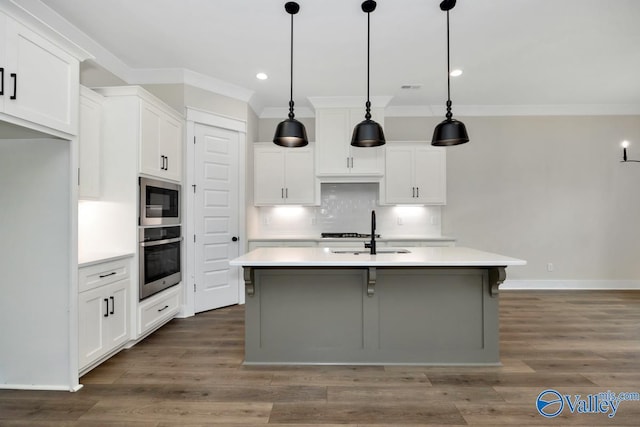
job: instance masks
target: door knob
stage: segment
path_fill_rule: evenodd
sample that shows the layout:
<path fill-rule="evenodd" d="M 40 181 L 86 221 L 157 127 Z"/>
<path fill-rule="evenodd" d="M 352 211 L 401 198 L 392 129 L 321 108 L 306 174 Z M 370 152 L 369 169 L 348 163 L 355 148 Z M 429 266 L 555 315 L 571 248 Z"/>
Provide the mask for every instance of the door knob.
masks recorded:
<path fill-rule="evenodd" d="M 233 235 L 232 240 L 233 242 L 237 242 L 238 241 L 238 237 L 234 236 Z"/>

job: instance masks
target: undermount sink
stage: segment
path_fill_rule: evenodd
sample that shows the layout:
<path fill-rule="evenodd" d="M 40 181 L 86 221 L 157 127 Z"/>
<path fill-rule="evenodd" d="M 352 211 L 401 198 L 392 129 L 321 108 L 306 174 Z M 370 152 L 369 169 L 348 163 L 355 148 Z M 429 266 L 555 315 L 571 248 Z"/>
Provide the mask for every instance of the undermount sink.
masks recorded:
<path fill-rule="evenodd" d="M 367 249 L 341 249 L 333 248 L 329 251 L 336 254 L 352 254 L 356 255 L 363 254 L 369 254 L 371 250 Z M 402 254 L 411 253 L 409 250 L 400 248 L 378 248 L 376 251 L 377 254 Z"/>

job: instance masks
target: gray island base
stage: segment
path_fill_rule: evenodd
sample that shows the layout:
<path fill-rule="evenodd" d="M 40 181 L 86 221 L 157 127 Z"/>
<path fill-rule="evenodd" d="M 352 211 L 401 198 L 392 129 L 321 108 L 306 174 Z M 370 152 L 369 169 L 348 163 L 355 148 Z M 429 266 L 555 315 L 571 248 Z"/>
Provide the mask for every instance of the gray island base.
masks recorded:
<path fill-rule="evenodd" d="M 243 266 L 246 292 L 245 364 L 287 364 L 464 365 L 496 365 L 500 363 L 499 353 L 498 286 L 505 278 L 505 266 L 522 265 L 524 261 L 499 256 L 490 262 L 497 265 L 458 265 L 475 263 L 461 258 L 457 263 L 442 260 L 441 255 L 429 261 L 429 254 L 449 252 L 466 248 L 411 248 L 412 254 L 357 255 L 316 253 L 316 261 L 305 263 L 299 255 L 287 258 L 287 248 L 261 248 L 231 262 Z M 423 262 L 418 262 L 416 252 L 423 252 Z"/>

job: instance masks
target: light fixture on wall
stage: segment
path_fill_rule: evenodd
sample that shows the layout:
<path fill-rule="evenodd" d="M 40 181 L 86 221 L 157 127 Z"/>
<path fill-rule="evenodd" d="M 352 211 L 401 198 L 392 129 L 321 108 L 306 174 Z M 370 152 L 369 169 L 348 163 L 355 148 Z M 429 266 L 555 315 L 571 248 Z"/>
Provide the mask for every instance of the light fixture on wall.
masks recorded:
<path fill-rule="evenodd" d="M 446 119 L 437 125 L 434 131 L 432 142 L 432 146 L 449 146 L 462 144 L 468 142 L 469 139 L 465 125 L 461 122 L 452 118 L 451 105 L 452 105 L 450 92 L 450 68 L 449 11 L 456 5 L 456 0 L 445 0 L 440 3 L 440 9 L 446 11 L 447 21 L 447 87 L 448 99 L 446 104 L 447 108 Z"/>
<path fill-rule="evenodd" d="M 299 9 L 298 3 L 294 2 L 287 2 L 285 5 L 285 11 L 291 15 L 291 37 L 290 60 L 290 92 L 289 111 L 288 118 L 278 124 L 275 133 L 273 141 L 277 145 L 285 147 L 303 147 L 308 145 L 308 140 L 305 127 L 301 122 L 295 119 L 294 111 L 293 90 L 293 15 L 298 13 Z"/>
<path fill-rule="evenodd" d="M 380 146 L 385 144 L 385 139 L 382 127 L 376 122 L 371 119 L 370 106 L 371 108 L 370 95 L 370 13 L 376 9 L 376 2 L 372 0 L 366 0 L 361 5 L 363 12 L 367 13 L 367 95 L 365 120 L 356 125 L 354 129 L 352 138 L 351 145 L 357 147 L 373 147 Z"/>
<path fill-rule="evenodd" d="M 640 162 L 640 160 L 629 160 L 627 156 L 627 149 L 629 146 L 629 142 L 626 140 L 621 143 L 621 144 L 623 148 L 623 158 L 622 162 Z"/>

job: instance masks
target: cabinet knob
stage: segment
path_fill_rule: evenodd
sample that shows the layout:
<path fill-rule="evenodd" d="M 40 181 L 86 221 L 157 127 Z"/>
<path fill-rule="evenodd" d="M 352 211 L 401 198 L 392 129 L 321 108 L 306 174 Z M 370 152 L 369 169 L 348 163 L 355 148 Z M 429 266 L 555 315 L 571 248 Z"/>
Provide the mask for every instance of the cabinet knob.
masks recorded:
<path fill-rule="evenodd" d="M 233 242 L 237 242 L 238 241 L 238 237 L 234 236 L 233 235 L 232 240 Z"/>

